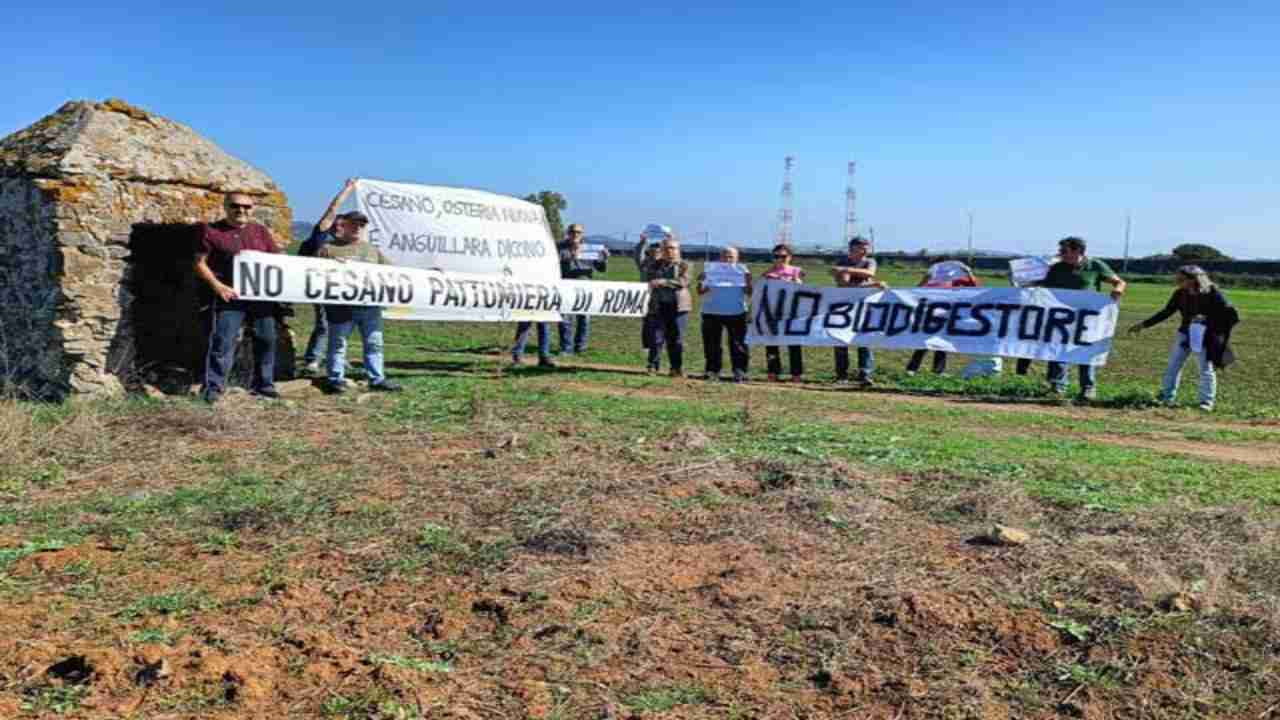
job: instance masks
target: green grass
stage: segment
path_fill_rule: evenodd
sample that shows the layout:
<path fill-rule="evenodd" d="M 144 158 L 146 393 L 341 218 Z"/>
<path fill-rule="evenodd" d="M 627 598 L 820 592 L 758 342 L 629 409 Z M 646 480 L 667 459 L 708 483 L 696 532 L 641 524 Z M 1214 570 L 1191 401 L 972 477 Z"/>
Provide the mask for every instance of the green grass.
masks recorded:
<path fill-rule="evenodd" d="M 216 601 L 200 590 L 181 589 L 168 592 L 142 596 L 124 608 L 118 615 L 123 620 L 131 620 L 150 615 L 164 615 L 183 616 L 217 607 Z"/>
<path fill-rule="evenodd" d="M 425 673 L 448 673 L 452 671 L 451 666 L 446 662 L 425 659 L 391 654 L 377 654 L 370 656 L 369 661 L 374 664 L 387 665 L 404 668 Z"/>
<path fill-rule="evenodd" d="M 1244 317 L 1232 341 L 1240 362 L 1220 375 L 1218 415 L 1253 419 L 1280 418 L 1280 401 L 1273 389 L 1280 384 L 1280 364 L 1269 361 L 1269 341 L 1280 329 L 1280 292 L 1242 289 L 1227 293 Z M 1118 335 L 1107 365 L 1100 370 L 1100 402 L 1126 407 L 1142 407 L 1145 400 L 1153 400 L 1168 356 L 1168 346 L 1176 327 L 1176 319 L 1134 337 L 1123 331 L 1163 306 L 1173 286 L 1132 283 L 1121 307 Z M 513 325 L 498 323 L 426 323 L 392 322 L 388 327 L 389 362 L 393 376 L 398 366 L 431 369 L 474 367 L 474 360 L 438 358 L 424 363 L 422 351 L 508 353 L 514 332 Z M 1001 398 L 1045 397 L 1043 362 L 1033 365 L 1034 378 L 1016 378 L 1009 362 L 1001 378 L 968 384 L 955 378 L 938 380 L 926 374 L 908 379 L 903 371 L 909 352 L 877 351 L 877 376 L 886 384 L 909 390 Z M 584 361 L 643 367 L 646 358 L 639 344 L 640 325 L 637 319 L 593 318 L 591 346 Z M 698 372 L 704 364 L 697 298 L 690 318 L 686 346 L 686 370 Z M 823 347 L 805 349 L 806 375 L 815 380 L 834 379 L 832 352 Z M 885 267 L 881 276 L 894 287 L 914 287 L 920 278 L 916 271 Z M 617 258 L 605 280 L 635 281 L 638 277 L 628 259 Z M 1197 380 L 1193 368 L 1185 369 L 1179 400 L 1191 406 Z M 830 276 L 824 266 L 808 266 L 810 283 L 830 286 Z M 419 410 L 436 419 L 459 411 L 458 405 Z M 763 350 L 752 349 L 752 370 L 757 377 L 763 374 Z M 967 360 L 962 356 L 952 356 L 951 370 L 956 373 Z M 988 286 L 1008 286 L 1000 277 L 983 277 Z M 752 269 L 759 276 L 763 265 Z M 553 349 L 559 345 L 553 332 Z"/>
<path fill-rule="evenodd" d="M 712 697 L 706 689 L 695 685 L 679 685 L 673 686 L 647 689 L 625 697 L 622 701 L 623 705 L 635 711 L 643 713 L 660 713 L 670 711 L 679 706 L 704 704 L 711 701 Z"/>

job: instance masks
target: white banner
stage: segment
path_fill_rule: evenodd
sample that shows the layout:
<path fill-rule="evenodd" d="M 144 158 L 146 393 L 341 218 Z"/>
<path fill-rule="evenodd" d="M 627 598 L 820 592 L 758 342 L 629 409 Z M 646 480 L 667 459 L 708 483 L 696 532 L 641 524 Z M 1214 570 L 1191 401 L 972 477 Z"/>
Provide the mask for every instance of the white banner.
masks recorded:
<path fill-rule="evenodd" d="M 549 282 L 560 278 L 557 246 L 550 233 L 542 206 L 515 198 L 473 189 L 394 183 L 358 178 L 355 189 L 357 208 L 369 217 L 369 241 L 396 265 L 428 270 L 518 277 L 522 280 Z"/>
<path fill-rule="evenodd" d="M 958 261 L 945 261 L 931 265 L 928 269 L 927 274 L 930 282 L 935 283 L 946 283 L 970 277 L 971 272 L 967 265 Z"/>
<path fill-rule="evenodd" d="M 584 244 L 579 250 L 576 256 L 579 260 L 597 261 L 602 258 L 605 246 L 600 244 Z"/>
<path fill-rule="evenodd" d="M 1110 350 L 1117 320 L 1118 305 L 1105 294 L 1074 290 L 993 288 L 883 290 L 808 286 L 776 281 L 765 281 L 755 286 L 748 340 L 750 344 L 835 346 L 850 345 L 889 349 L 926 349 L 960 353 L 1051 360 L 1074 364 L 1104 365 Z"/>
<path fill-rule="evenodd" d="M 236 255 L 233 265 L 233 287 L 242 299 L 297 303 L 371 306 L 385 306 L 388 319 L 483 321 L 559 321 L 562 313 L 630 317 L 642 317 L 647 313 L 649 288 L 642 283 L 566 280 L 536 281 L 487 275 L 432 271 L 403 267 L 246 251 Z"/>
<path fill-rule="evenodd" d="M 1043 280 L 1047 275 L 1051 262 L 1041 257 L 1027 257 L 1009 260 L 1010 272 L 1010 281 L 1016 287 L 1024 287 Z"/>
<path fill-rule="evenodd" d="M 706 262 L 703 270 L 705 277 L 702 284 L 707 288 L 724 287 L 744 287 L 746 283 L 746 277 L 747 269 L 745 265 L 719 262 Z"/>

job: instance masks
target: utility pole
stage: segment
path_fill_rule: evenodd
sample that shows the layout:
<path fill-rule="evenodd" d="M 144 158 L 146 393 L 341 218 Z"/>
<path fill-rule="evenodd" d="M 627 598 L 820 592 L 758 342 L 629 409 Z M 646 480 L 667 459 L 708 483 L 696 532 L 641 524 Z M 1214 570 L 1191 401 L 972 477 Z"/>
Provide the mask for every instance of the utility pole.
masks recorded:
<path fill-rule="evenodd" d="M 968 264 L 972 269 L 974 262 L 973 232 L 974 216 L 973 211 L 968 211 Z"/>
<path fill-rule="evenodd" d="M 1131 220 L 1131 214 L 1127 212 L 1126 216 L 1124 242 L 1124 257 L 1122 269 L 1122 272 L 1127 272 L 1128 263 L 1130 255 Z"/>
<path fill-rule="evenodd" d="M 777 244 L 786 245 L 789 249 L 792 244 L 793 204 L 792 170 L 794 163 L 794 156 L 786 156 L 784 162 L 784 180 L 781 192 L 781 205 L 778 218 L 779 222 L 776 239 Z"/>
<path fill-rule="evenodd" d="M 855 211 L 856 201 L 855 179 L 856 163 L 852 161 L 848 163 L 847 170 L 848 175 L 846 193 L 846 207 L 844 231 L 842 246 L 846 246 L 851 238 L 856 234 L 856 215 Z"/>

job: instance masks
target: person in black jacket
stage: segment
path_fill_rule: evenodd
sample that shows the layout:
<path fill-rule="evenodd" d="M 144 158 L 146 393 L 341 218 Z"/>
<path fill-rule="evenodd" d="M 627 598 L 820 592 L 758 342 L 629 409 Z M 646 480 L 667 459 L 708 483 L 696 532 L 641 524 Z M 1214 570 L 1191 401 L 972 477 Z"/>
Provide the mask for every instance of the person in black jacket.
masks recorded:
<path fill-rule="evenodd" d="M 607 248 L 601 247 L 598 256 L 593 258 L 583 258 L 585 231 L 583 225 L 575 223 L 568 227 L 565 239 L 559 249 L 559 256 L 562 278 L 569 280 L 591 280 L 595 271 L 606 272 L 609 254 Z M 590 329 L 590 316 L 586 314 L 573 315 L 562 312 L 559 328 L 560 351 L 562 356 L 585 353 L 587 347 Z"/>
<path fill-rule="evenodd" d="M 1230 333 L 1239 320 L 1238 312 L 1228 301 L 1223 293 L 1213 284 L 1204 270 L 1194 264 L 1180 267 L 1175 276 L 1176 289 L 1163 309 L 1147 319 L 1132 326 L 1129 331 L 1134 334 L 1160 323 L 1176 313 L 1181 313 L 1181 322 L 1170 349 L 1170 356 L 1159 394 L 1159 400 L 1167 406 L 1174 406 L 1182 367 L 1190 355 L 1196 354 L 1200 368 L 1199 403 L 1200 410 L 1211 411 L 1215 403 L 1217 379 L 1215 369 L 1225 367 L 1235 360 L 1229 346 Z"/>
<path fill-rule="evenodd" d="M 345 237 L 347 230 L 347 214 L 338 214 L 337 209 L 355 189 L 355 178 L 349 178 L 331 202 L 320 219 L 313 228 L 309 237 L 299 248 L 298 255 L 306 257 L 316 257 L 322 248 L 337 237 Z M 304 365 L 299 374 L 304 377 L 311 377 L 321 374 L 320 361 L 326 352 L 329 326 L 327 312 L 324 305 L 314 305 L 314 325 L 304 352 Z M 367 223 L 367 219 L 361 212 L 356 214 Z"/>

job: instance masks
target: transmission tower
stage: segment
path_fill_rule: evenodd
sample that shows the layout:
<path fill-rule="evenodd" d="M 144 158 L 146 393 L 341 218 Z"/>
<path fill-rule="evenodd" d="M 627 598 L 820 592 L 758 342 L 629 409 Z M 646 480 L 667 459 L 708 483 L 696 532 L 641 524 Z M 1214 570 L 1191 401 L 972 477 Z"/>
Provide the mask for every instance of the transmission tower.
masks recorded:
<path fill-rule="evenodd" d="M 854 184 L 856 166 L 856 162 L 848 162 L 848 179 L 846 193 L 846 211 L 844 233 L 844 243 L 847 243 L 855 235 L 856 217 L 855 211 L 856 199 L 856 192 Z"/>
<path fill-rule="evenodd" d="M 781 206 L 778 219 L 779 223 L 776 239 L 777 244 L 792 246 L 793 204 L 792 169 L 794 164 L 794 157 L 786 156 L 784 163 L 784 180 L 781 191 Z"/>

